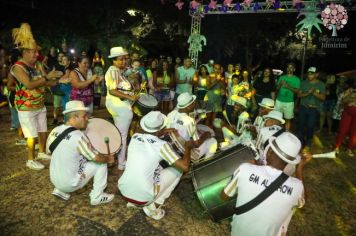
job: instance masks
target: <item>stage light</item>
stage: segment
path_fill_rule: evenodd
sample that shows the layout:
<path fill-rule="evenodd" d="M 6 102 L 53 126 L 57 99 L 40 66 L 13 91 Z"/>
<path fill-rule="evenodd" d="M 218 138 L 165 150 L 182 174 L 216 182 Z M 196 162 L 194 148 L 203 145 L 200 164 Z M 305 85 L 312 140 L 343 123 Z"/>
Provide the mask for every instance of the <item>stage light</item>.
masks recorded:
<path fill-rule="evenodd" d="M 139 11 L 134 9 L 130 9 L 126 11 L 130 16 L 136 16 L 137 13 L 139 13 Z"/>

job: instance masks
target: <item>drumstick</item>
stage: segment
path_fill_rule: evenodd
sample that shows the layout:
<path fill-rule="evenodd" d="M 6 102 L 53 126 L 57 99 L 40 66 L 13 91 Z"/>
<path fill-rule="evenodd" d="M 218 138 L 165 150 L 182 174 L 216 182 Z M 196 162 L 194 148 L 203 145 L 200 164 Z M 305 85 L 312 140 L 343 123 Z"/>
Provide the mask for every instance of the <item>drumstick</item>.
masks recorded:
<path fill-rule="evenodd" d="M 227 115 L 226 110 L 224 110 L 223 113 L 223 115 L 226 120 L 230 126 L 232 126 Z"/>
<path fill-rule="evenodd" d="M 104 140 L 105 143 L 107 148 L 107 153 L 110 154 L 109 140 L 109 137 L 105 137 Z"/>
<path fill-rule="evenodd" d="M 144 81 L 141 85 L 141 88 L 139 92 L 135 93 L 135 95 L 139 95 L 144 89 L 147 94 L 146 86 L 146 83 L 148 82 Z M 131 103 L 131 107 L 133 107 L 134 103 L 135 105 L 136 100 Z"/>

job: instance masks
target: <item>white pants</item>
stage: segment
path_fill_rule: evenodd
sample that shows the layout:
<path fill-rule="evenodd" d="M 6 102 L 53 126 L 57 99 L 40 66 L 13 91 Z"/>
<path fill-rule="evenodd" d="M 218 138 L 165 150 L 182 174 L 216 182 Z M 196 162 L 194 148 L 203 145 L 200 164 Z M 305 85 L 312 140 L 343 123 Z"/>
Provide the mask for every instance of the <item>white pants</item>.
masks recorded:
<path fill-rule="evenodd" d="M 216 139 L 212 137 L 204 141 L 197 149 L 199 154 L 199 158 L 203 157 L 204 155 L 206 156 L 210 156 L 216 153 L 217 147 L 217 141 Z M 197 129 L 200 137 L 204 132 L 210 132 L 212 136 L 215 136 L 215 132 L 209 127 L 205 125 L 198 124 L 197 127 Z"/>
<path fill-rule="evenodd" d="M 179 171 L 173 167 L 169 167 L 164 169 L 160 172 L 160 180 L 161 178 L 160 186 L 160 190 L 154 200 L 154 202 L 160 205 L 164 204 L 165 200 L 169 197 L 179 182 L 182 175 L 182 172 Z"/>
<path fill-rule="evenodd" d="M 120 166 L 124 167 L 125 165 L 126 160 L 127 140 L 129 130 L 131 122 L 133 118 L 133 114 L 131 106 L 129 102 L 125 101 L 116 102 L 114 103 L 110 101 L 106 101 L 106 106 L 109 112 L 113 117 L 115 125 L 119 130 L 121 135 L 122 143 L 121 149 L 118 155 L 118 164 L 119 168 Z"/>
<path fill-rule="evenodd" d="M 77 180 L 65 181 L 65 178 L 51 178 L 52 182 L 56 188 L 64 192 L 70 193 L 82 188 L 94 177 L 93 184 L 93 188 L 89 195 L 92 200 L 100 196 L 103 192 L 107 185 L 107 176 L 108 172 L 107 168 L 107 164 L 100 164 L 93 162 L 87 162 L 84 167 L 83 174 L 78 176 Z"/>
<path fill-rule="evenodd" d="M 212 155 L 216 152 L 217 148 L 217 140 L 214 138 L 210 138 L 206 140 L 197 148 L 199 151 L 199 157 L 207 156 L 211 156 Z"/>
<path fill-rule="evenodd" d="M 18 115 L 20 124 L 23 131 L 24 136 L 27 138 L 34 138 L 38 137 L 38 132 L 47 132 L 47 116 L 46 118 L 47 112 L 46 107 L 44 107 L 40 109 L 35 111 L 18 111 Z"/>
<path fill-rule="evenodd" d="M 224 140 L 233 143 L 247 143 L 251 141 L 252 139 L 252 137 L 249 131 L 244 130 L 240 136 L 235 135 L 233 132 L 225 127 L 223 127 L 222 130 L 224 138 Z"/>

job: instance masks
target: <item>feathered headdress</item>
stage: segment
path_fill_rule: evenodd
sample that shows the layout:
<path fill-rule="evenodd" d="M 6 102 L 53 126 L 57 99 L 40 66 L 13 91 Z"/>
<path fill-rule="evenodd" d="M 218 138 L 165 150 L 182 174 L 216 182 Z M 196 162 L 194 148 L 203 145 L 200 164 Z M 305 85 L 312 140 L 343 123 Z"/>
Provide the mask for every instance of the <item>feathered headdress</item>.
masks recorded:
<path fill-rule="evenodd" d="M 40 49 L 40 47 L 39 47 L 34 39 L 32 34 L 30 25 L 27 23 L 22 23 L 20 27 L 21 28 L 14 28 L 12 31 L 12 38 L 13 36 L 14 43 L 18 48 L 29 49 Z"/>

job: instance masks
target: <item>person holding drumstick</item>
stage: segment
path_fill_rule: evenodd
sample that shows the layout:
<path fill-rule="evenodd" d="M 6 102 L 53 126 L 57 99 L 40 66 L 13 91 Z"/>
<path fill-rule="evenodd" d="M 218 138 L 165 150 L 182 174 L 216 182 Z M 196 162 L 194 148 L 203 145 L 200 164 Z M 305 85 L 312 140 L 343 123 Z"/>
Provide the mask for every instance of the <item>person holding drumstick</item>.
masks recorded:
<path fill-rule="evenodd" d="M 221 193 L 222 200 L 227 200 L 232 197 L 237 193 L 237 198 L 235 212 L 231 225 L 231 235 L 242 235 L 246 236 L 263 235 L 267 236 L 286 235 L 288 225 L 296 207 L 300 208 L 305 204 L 303 177 L 303 167 L 312 159 L 312 155 L 306 150 L 304 150 L 301 157 L 299 154 L 301 147 L 301 142 L 296 136 L 289 132 L 285 132 L 277 137 L 271 137 L 265 152 L 267 161 L 267 165 L 260 166 L 249 163 L 241 164 L 234 173 L 231 180 Z M 296 178 L 283 174 L 283 170 L 287 164 L 297 165 L 296 174 Z M 257 196 L 262 192 L 266 190 L 266 188 L 270 188 L 270 194 L 256 202 Z M 276 190 L 271 190 L 271 186 L 276 179 L 282 179 L 276 185 Z"/>
<path fill-rule="evenodd" d="M 185 151 L 183 157 L 179 156 L 166 141 L 158 138 L 168 133 L 176 131 L 173 129 L 165 129 L 167 122 L 167 117 L 159 111 L 151 111 L 140 120 L 140 131 L 134 134 L 131 139 L 128 149 L 128 156 L 125 171 L 118 181 L 118 188 L 123 196 L 128 202 L 127 207 L 136 208 L 141 206 L 146 215 L 156 220 L 164 218 L 165 212 L 161 207 L 178 184 L 183 172 L 189 171 L 191 151 L 193 147 L 193 141 L 189 141 L 185 143 Z M 163 159 L 169 164 L 169 167 L 163 169 L 160 164 Z"/>
<path fill-rule="evenodd" d="M 47 140 L 47 152 L 52 153 L 52 157 L 50 165 L 50 177 L 51 181 L 55 187 L 52 194 L 59 197 L 64 200 L 70 199 L 70 193 L 82 188 L 94 177 L 93 185 L 93 189 L 90 194 L 90 205 L 96 205 L 109 202 L 114 198 L 114 194 L 108 194 L 103 191 L 107 185 L 107 177 L 108 171 L 106 163 L 113 163 L 115 158 L 111 155 L 99 154 L 92 146 L 87 136 L 81 131 L 87 128 L 89 116 L 89 108 L 85 106 L 82 101 L 74 100 L 68 102 L 63 113 L 66 117 L 67 122 L 65 124 L 58 126 L 52 130 Z"/>
<path fill-rule="evenodd" d="M 108 111 L 112 116 L 114 120 L 115 125 L 119 130 L 121 134 L 122 140 L 122 146 L 120 151 L 118 155 L 118 170 L 124 170 L 125 168 L 126 158 L 127 140 L 129 129 L 133 118 L 133 114 L 131 106 L 131 101 L 136 101 L 138 97 L 134 93 L 134 87 L 124 75 L 123 73 L 126 66 L 126 62 L 128 54 L 125 48 L 119 47 L 111 47 L 109 58 L 113 59 L 112 60 L 112 64 L 109 68 L 105 75 L 105 80 L 107 88 L 106 106 Z"/>
<path fill-rule="evenodd" d="M 178 132 L 178 133 L 185 141 L 194 140 L 194 144 L 197 149 L 199 154 L 199 158 L 203 157 L 207 159 L 215 154 L 217 147 L 217 140 L 211 136 L 211 132 L 206 131 L 199 137 L 197 126 L 195 119 L 188 115 L 195 110 L 196 104 L 196 96 L 191 94 L 186 91 L 178 96 L 177 101 L 177 109 L 171 111 L 168 115 L 168 128 L 175 128 Z"/>

